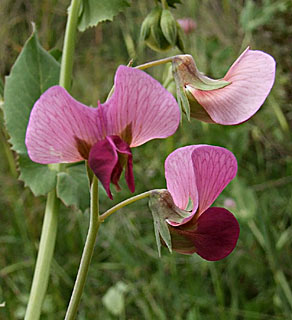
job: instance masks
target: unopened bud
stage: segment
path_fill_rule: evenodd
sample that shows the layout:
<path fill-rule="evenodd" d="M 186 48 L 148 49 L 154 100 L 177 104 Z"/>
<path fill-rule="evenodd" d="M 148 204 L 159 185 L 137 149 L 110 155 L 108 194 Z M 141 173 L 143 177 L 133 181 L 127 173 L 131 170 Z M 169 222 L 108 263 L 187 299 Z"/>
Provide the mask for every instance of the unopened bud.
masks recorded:
<path fill-rule="evenodd" d="M 179 31 L 182 32 L 179 25 L 173 17 L 171 13 L 168 9 L 162 9 L 159 5 L 151 11 L 145 19 L 142 25 L 141 30 L 141 38 L 152 50 L 160 52 L 166 51 L 170 49 L 176 45 L 181 49 L 183 47 L 181 34 L 177 35 Z"/>
<path fill-rule="evenodd" d="M 169 10 L 167 9 L 163 9 L 162 12 L 160 22 L 161 29 L 164 36 L 169 43 L 170 44 L 173 46 L 176 44 L 177 34 L 177 25 L 176 21 Z"/>

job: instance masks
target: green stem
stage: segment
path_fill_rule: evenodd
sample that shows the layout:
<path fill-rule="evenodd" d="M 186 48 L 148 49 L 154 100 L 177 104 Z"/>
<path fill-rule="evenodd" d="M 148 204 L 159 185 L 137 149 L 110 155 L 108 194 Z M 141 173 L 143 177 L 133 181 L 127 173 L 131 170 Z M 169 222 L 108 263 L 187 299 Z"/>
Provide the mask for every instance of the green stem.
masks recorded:
<path fill-rule="evenodd" d="M 168 9 L 168 5 L 167 0 L 161 0 L 162 8 L 164 9 Z"/>
<path fill-rule="evenodd" d="M 62 57 L 59 85 L 70 91 L 72 78 L 73 62 L 73 53 L 75 49 L 75 43 L 77 27 L 78 17 L 81 0 L 72 0 L 66 27 Z"/>
<path fill-rule="evenodd" d="M 154 61 L 143 64 L 135 67 L 137 69 L 143 70 L 148 68 L 164 64 L 171 62 L 172 62 L 172 61 L 175 56 L 171 56 L 173 57 L 170 57 Z"/>
<path fill-rule="evenodd" d="M 37 260 L 30 295 L 25 317 L 25 320 L 35 320 L 39 319 L 42 305 L 47 288 L 51 262 L 54 250 L 57 231 L 58 217 L 58 208 L 59 202 L 56 197 L 55 190 L 52 190 L 48 195 L 44 219 L 41 236 Z"/>
<path fill-rule="evenodd" d="M 80 301 L 83 290 L 87 276 L 90 263 L 93 254 L 97 233 L 100 225 L 99 216 L 99 211 L 98 188 L 98 179 L 94 175 L 91 187 L 91 192 L 90 221 L 89 228 L 83 252 L 78 272 L 73 291 L 67 311 L 65 318 L 65 320 L 71 320 L 75 319 Z"/>
<path fill-rule="evenodd" d="M 99 217 L 99 221 L 102 222 L 109 216 L 118 210 L 132 203 L 150 196 L 154 190 L 149 190 L 151 191 L 148 191 L 130 198 L 125 200 L 108 210 Z"/>
<path fill-rule="evenodd" d="M 39 320 L 42 305 L 46 291 L 49 277 L 51 261 L 53 256 L 57 231 L 58 219 L 58 214 L 59 200 L 56 196 L 56 190 L 54 189 L 48 194 L 43 225 L 42 230 L 40 244 L 33 280 L 29 299 L 25 317 L 25 320 Z M 75 45 L 75 41 L 79 9 L 81 0 L 72 0 L 68 20 L 66 27 L 64 43 L 62 59 L 59 84 L 70 91 L 73 65 L 73 56 Z M 62 166 L 61 164 L 56 164 L 55 167 L 59 172 Z"/>

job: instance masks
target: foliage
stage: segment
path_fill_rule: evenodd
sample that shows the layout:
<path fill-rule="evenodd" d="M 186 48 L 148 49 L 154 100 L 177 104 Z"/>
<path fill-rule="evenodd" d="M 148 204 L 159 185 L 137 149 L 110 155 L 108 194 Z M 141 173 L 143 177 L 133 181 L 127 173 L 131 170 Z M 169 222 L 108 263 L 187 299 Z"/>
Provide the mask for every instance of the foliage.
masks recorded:
<path fill-rule="evenodd" d="M 125 0 L 109 0 L 105 1 L 87 0 L 83 0 L 81 3 L 81 7 L 79 19 L 79 24 L 78 29 L 81 31 L 85 31 L 87 28 L 96 26 L 100 22 L 108 20 L 112 21 L 115 16 L 129 6 L 129 2 Z"/>

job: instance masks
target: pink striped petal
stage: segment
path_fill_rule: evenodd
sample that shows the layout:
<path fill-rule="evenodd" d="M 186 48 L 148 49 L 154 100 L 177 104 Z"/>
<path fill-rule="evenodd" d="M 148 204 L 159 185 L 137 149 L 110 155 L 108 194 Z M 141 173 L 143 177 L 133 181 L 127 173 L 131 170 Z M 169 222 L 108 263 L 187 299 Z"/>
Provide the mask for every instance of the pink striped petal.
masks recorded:
<path fill-rule="evenodd" d="M 232 83 L 224 88 L 208 91 L 204 91 L 195 89 L 189 86 L 187 88 L 196 99 L 204 108 L 214 122 L 225 125 L 232 125 L 241 123 L 247 120 L 257 112 L 267 97 L 274 83 L 275 75 L 275 60 L 269 55 L 261 51 L 254 51 L 247 48 L 233 64 L 223 79 Z"/>
<path fill-rule="evenodd" d="M 123 66 L 120 66 L 116 72 L 115 81 L 115 88 L 113 96 L 103 105 L 107 108 L 108 130 L 108 135 L 118 135 L 132 147 L 136 147 L 152 139 L 159 138 L 165 138 L 173 134 L 176 130 L 179 124 L 180 118 L 180 113 L 179 108 L 175 99 L 167 90 L 162 87 L 160 83 L 148 75 L 144 72 L 140 70 Z"/>
<path fill-rule="evenodd" d="M 118 183 L 124 166 L 126 166 L 126 180 L 129 188 L 132 193 L 135 189 L 133 173 L 132 156 L 131 151 L 129 147 L 120 137 L 116 136 L 108 136 L 103 140 L 99 141 L 93 145 L 90 151 L 89 158 L 88 162 L 89 166 L 100 181 L 103 185 L 110 199 L 113 199 L 110 188 L 110 184 L 111 182 L 116 186 L 117 190 L 121 190 Z"/>
<path fill-rule="evenodd" d="M 224 148 L 215 146 L 202 145 L 194 149 L 191 156 L 194 169 L 199 202 L 198 206 L 197 215 L 198 216 L 208 209 L 229 182 L 235 177 L 237 170 L 237 162 L 235 156 L 228 150 Z"/>
<path fill-rule="evenodd" d="M 191 221 L 186 224 L 176 227 L 169 226 L 169 230 L 171 234 L 172 250 L 176 251 L 183 254 L 191 254 L 196 253 L 208 261 L 215 261 L 223 259 L 231 253 L 235 247 L 238 239 L 240 230 L 238 222 L 231 212 L 223 208 L 214 207 L 210 208 L 201 215 L 197 221 Z"/>
<path fill-rule="evenodd" d="M 65 89 L 59 86 L 55 86 L 47 90 L 39 99 L 35 104 L 32 110 L 29 121 L 25 141 L 29 156 L 33 161 L 44 164 L 52 163 L 73 162 L 79 161 L 87 158 L 91 147 L 97 140 L 103 137 L 102 123 L 103 123 L 102 107 L 95 109 L 86 106 L 72 98 Z"/>
<path fill-rule="evenodd" d="M 167 184 L 167 188 L 171 195 L 175 204 L 181 209 L 185 210 L 188 205 L 190 198 L 193 204 L 193 213 L 195 213 L 197 209 L 198 205 L 198 196 L 196 182 L 192 160 L 191 156 L 193 151 L 200 146 L 188 146 L 186 147 L 180 148 L 171 153 L 167 158 L 165 162 L 165 175 Z M 191 218 L 191 216 L 185 220 L 184 223 Z"/>
<path fill-rule="evenodd" d="M 239 236 L 240 230 L 238 222 L 231 212 L 223 208 L 213 207 L 205 211 L 199 218 L 196 224 L 196 228 L 193 239 L 197 254 L 209 261 L 215 261 L 223 259 L 231 253 L 235 247 Z"/>

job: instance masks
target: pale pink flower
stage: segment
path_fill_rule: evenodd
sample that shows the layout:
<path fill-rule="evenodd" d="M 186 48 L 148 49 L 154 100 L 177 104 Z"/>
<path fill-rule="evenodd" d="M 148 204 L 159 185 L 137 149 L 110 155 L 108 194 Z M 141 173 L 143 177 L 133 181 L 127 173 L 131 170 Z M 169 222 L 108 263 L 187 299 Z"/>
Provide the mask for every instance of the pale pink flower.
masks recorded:
<path fill-rule="evenodd" d="M 247 120 L 257 112 L 264 102 L 270 92 L 275 80 L 275 61 L 272 56 L 261 51 L 253 50 L 247 48 L 233 64 L 223 78 L 219 80 L 214 80 L 207 77 L 198 70 L 192 56 L 188 55 L 183 55 L 175 57 L 173 61 L 174 74 L 178 90 L 178 99 L 184 93 L 190 106 L 183 106 L 187 114 L 202 121 L 227 125 L 233 125 L 241 123 Z"/>
<path fill-rule="evenodd" d="M 181 18 L 183 19 L 178 19 L 177 21 L 182 29 L 186 34 L 192 33 L 196 28 L 197 26 L 195 21 L 191 18 Z"/>
<path fill-rule="evenodd" d="M 115 76 L 115 90 L 111 98 L 103 104 L 99 104 L 98 108 L 90 108 L 72 98 L 66 90 L 59 86 L 52 87 L 46 91 L 34 105 L 30 117 L 25 140 L 30 160 L 43 164 L 76 162 L 82 160 L 88 160 L 89 166 L 102 183 L 109 197 L 112 198 L 110 187 L 110 181 L 119 189 L 118 181 L 124 167 L 126 167 L 125 177 L 130 191 L 135 191 L 131 148 L 139 146 L 152 139 L 159 138 L 165 138 L 173 134 L 179 125 L 180 115 L 178 106 L 173 96 L 159 84 L 160 83 L 142 71 L 120 65 Z"/>
<path fill-rule="evenodd" d="M 206 260 L 213 261 L 222 259 L 231 253 L 235 247 L 239 236 L 239 225 L 236 219 L 231 212 L 223 208 L 215 207 L 210 207 L 215 200 L 230 181 L 235 177 L 237 170 L 237 161 L 233 154 L 225 148 L 206 145 L 196 145 L 185 147 L 178 149 L 169 155 L 165 162 L 165 173 L 167 184 L 167 188 L 172 197 L 174 204 L 182 210 L 189 210 L 189 216 L 179 223 L 168 220 L 168 225 L 171 236 L 172 249 L 180 253 L 187 254 L 196 253 Z M 191 205 L 191 209 L 187 208 Z"/>

